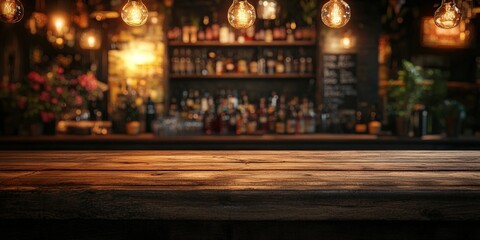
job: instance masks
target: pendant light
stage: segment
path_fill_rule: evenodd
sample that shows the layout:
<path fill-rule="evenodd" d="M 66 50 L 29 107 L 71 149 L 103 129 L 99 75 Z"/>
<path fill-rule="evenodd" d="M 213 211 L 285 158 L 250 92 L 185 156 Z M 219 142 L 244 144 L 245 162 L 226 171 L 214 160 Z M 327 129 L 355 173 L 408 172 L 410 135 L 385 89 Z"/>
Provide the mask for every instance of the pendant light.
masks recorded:
<path fill-rule="evenodd" d="M 460 9 L 456 6 L 456 4 L 454 0 L 442 0 L 442 4 L 441 5 L 436 11 L 434 17 L 434 21 L 435 23 L 438 27 L 446 29 L 450 29 L 456 27 L 460 23 L 461 17 L 461 13 Z"/>
<path fill-rule="evenodd" d="M 331 28 L 340 28 L 344 26 L 349 22 L 351 15 L 351 10 L 349 5 L 345 1 L 341 0 L 329 0 L 322 8 L 321 12 L 321 16 L 323 23 L 327 26 Z"/>
<path fill-rule="evenodd" d="M 0 19 L 2 22 L 9 23 L 17 23 L 23 18 L 24 14 L 24 8 L 22 3 L 18 0 L 0 0 Z"/>
<path fill-rule="evenodd" d="M 127 25 L 136 27 L 145 24 L 147 20 L 148 16 L 148 11 L 147 7 L 143 4 L 142 0 L 128 0 L 127 4 L 123 7 L 121 12 L 121 16 L 123 20 Z"/>
<path fill-rule="evenodd" d="M 233 0 L 233 4 L 229 7 L 228 12 L 228 20 L 231 26 L 238 29 L 245 29 L 251 27 L 254 23 L 256 19 L 256 17 L 255 8 L 246 0 Z"/>

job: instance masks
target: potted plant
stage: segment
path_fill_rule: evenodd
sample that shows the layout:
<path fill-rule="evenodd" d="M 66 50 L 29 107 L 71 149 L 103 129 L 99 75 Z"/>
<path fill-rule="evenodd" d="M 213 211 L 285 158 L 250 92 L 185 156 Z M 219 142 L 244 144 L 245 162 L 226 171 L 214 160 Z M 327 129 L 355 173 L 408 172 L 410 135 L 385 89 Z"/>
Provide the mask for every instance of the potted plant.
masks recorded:
<path fill-rule="evenodd" d="M 455 100 L 444 100 L 442 108 L 442 114 L 444 117 L 444 123 L 447 137 L 457 137 L 461 134 L 462 124 L 466 117 L 466 112 L 465 108 L 463 104 Z"/>
<path fill-rule="evenodd" d="M 393 114 L 395 123 L 395 129 L 398 136 L 405 137 L 409 136 L 411 117 L 412 112 L 419 101 L 426 87 L 423 83 L 424 79 L 421 72 L 421 68 L 408 61 L 402 61 L 403 69 L 398 72 L 398 80 L 390 82 L 390 85 L 388 93 L 388 111 Z"/>

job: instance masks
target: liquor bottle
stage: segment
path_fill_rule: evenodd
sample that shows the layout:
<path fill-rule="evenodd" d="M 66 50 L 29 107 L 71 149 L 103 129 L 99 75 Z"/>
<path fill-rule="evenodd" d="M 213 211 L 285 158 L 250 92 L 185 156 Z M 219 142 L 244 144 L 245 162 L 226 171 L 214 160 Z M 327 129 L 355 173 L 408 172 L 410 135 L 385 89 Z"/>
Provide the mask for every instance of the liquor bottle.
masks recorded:
<path fill-rule="evenodd" d="M 425 105 L 421 104 L 416 104 L 413 116 L 413 124 L 414 136 L 417 137 L 421 137 L 427 134 L 428 130 L 428 113 L 425 107 Z"/>
<path fill-rule="evenodd" d="M 213 41 L 217 41 L 219 40 L 220 30 L 220 25 L 218 23 L 218 15 L 215 11 L 213 14 L 213 21 L 211 26 L 212 32 L 212 39 Z"/>
<path fill-rule="evenodd" d="M 179 63 L 178 72 L 181 74 L 185 74 L 186 72 L 187 66 L 186 66 L 185 49 L 181 48 L 183 49 L 180 49 L 179 60 L 180 58 Z"/>
<path fill-rule="evenodd" d="M 177 48 L 176 47 L 173 51 L 172 57 L 171 60 L 171 69 L 172 73 L 177 74 L 181 73 L 180 72 L 180 64 L 179 53 L 179 49 Z"/>
<path fill-rule="evenodd" d="M 155 105 L 151 99 L 151 97 L 149 96 L 146 103 L 146 107 L 145 126 L 145 132 L 147 133 L 151 133 L 153 132 L 152 127 L 152 125 L 156 118 L 156 110 Z"/>
<path fill-rule="evenodd" d="M 253 74 L 258 74 L 259 70 L 259 67 L 257 57 L 256 59 L 255 54 L 253 54 L 250 60 L 249 64 L 249 68 L 248 68 L 250 73 Z"/>
<path fill-rule="evenodd" d="M 268 111 L 266 107 L 266 102 L 265 98 L 261 98 L 260 100 L 258 112 L 258 129 L 261 134 L 266 134 L 268 130 Z"/>
<path fill-rule="evenodd" d="M 215 112 L 215 108 L 213 98 L 210 97 L 208 100 L 208 106 L 207 110 L 204 115 L 203 120 L 203 128 L 204 132 L 206 135 L 210 135 L 214 133 L 215 131 L 214 127 L 215 117 L 216 119 Z"/>
<path fill-rule="evenodd" d="M 245 114 L 246 116 L 244 105 L 242 105 L 242 104 L 238 106 L 236 114 L 236 135 L 242 135 L 246 133 L 246 121 Z"/>
<path fill-rule="evenodd" d="M 216 56 L 217 56 L 215 67 L 215 72 L 217 75 L 221 75 L 224 71 L 224 60 L 219 51 Z"/>
<path fill-rule="evenodd" d="M 283 71 L 287 74 L 291 74 L 293 71 L 293 62 L 292 62 L 293 60 L 291 55 L 289 51 L 287 51 L 286 53 L 285 62 L 284 60 L 285 71 Z"/>
<path fill-rule="evenodd" d="M 265 42 L 270 43 L 268 42 L 273 42 L 273 30 L 270 25 L 270 22 L 267 20 L 265 20 L 265 34 L 264 38 Z"/>
<path fill-rule="evenodd" d="M 265 52 L 261 52 L 261 53 L 258 59 L 258 73 L 261 74 L 265 74 L 267 71 L 266 60 L 263 53 Z"/>
<path fill-rule="evenodd" d="M 300 108 L 297 113 L 297 121 L 296 134 L 304 134 L 306 133 L 306 129 L 305 120 L 306 112 L 301 108 Z"/>
<path fill-rule="evenodd" d="M 273 92 L 269 100 L 268 113 L 268 131 L 271 133 L 275 133 L 276 125 L 277 112 L 278 96 L 275 92 Z"/>
<path fill-rule="evenodd" d="M 193 61 L 192 60 L 192 50 L 187 48 L 185 58 L 186 69 L 186 73 L 189 74 L 193 74 L 195 70 L 195 66 Z"/>
<path fill-rule="evenodd" d="M 285 111 L 283 107 L 280 107 L 277 114 L 275 124 L 275 133 L 278 134 L 285 134 L 286 128 L 286 126 Z"/>
<path fill-rule="evenodd" d="M 246 133 L 250 135 L 252 135 L 256 134 L 257 130 L 258 120 L 257 114 L 255 110 L 255 108 L 253 104 L 248 104 L 247 111 L 247 122 Z"/>
<path fill-rule="evenodd" d="M 226 99 L 223 99 L 222 102 L 221 106 L 221 110 L 219 112 L 219 116 L 218 120 L 219 126 L 219 133 L 222 135 L 227 135 L 229 134 L 230 118 L 231 117 L 229 112 L 228 109 L 228 104 Z"/>
<path fill-rule="evenodd" d="M 362 110 L 364 109 L 364 105 L 367 103 L 361 103 L 359 109 L 357 109 L 356 114 L 355 133 L 359 134 L 363 134 L 367 133 L 368 129 L 368 128 L 365 117 Z"/>
<path fill-rule="evenodd" d="M 285 73 L 285 67 L 284 62 L 283 51 L 281 50 L 279 50 L 277 56 L 277 61 L 275 65 L 275 72 L 278 73 Z"/>
<path fill-rule="evenodd" d="M 266 58 L 267 74 L 275 74 L 275 72 L 276 60 L 274 59 L 274 55 L 272 50 L 267 50 L 266 53 Z"/>
<path fill-rule="evenodd" d="M 376 105 L 372 105 L 370 112 L 370 120 L 368 126 L 368 130 L 369 134 L 376 135 L 377 135 L 380 133 L 382 126 L 381 120 L 377 111 L 377 109 Z"/>
<path fill-rule="evenodd" d="M 226 73 L 231 73 L 235 72 L 235 62 L 236 62 L 234 58 L 233 53 L 230 49 L 228 52 L 227 50 L 227 57 L 226 57 L 224 62 L 225 70 Z"/>
<path fill-rule="evenodd" d="M 306 131 L 306 133 L 312 134 L 316 132 L 316 114 L 314 108 L 314 104 L 315 103 L 312 102 L 308 103 L 308 112 L 305 119 Z"/>
<path fill-rule="evenodd" d="M 295 134 L 297 130 L 297 112 L 295 108 L 295 104 L 294 101 L 291 101 L 289 105 L 289 109 L 286 116 L 286 133 L 289 134 Z"/>

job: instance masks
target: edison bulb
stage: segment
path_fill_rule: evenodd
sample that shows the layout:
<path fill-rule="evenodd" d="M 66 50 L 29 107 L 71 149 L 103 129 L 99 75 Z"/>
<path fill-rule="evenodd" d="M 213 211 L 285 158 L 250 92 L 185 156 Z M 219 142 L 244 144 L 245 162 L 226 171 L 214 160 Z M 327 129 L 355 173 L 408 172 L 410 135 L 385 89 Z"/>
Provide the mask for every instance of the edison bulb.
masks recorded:
<path fill-rule="evenodd" d="M 141 0 L 128 0 L 127 4 L 122 8 L 121 15 L 122 18 L 125 23 L 130 26 L 140 26 L 146 23 L 148 16 L 148 10 Z"/>
<path fill-rule="evenodd" d="M 233 2 L 228 11 L 228 20 L 231 25 L 235 28 L 240 29 L 245 29 L 251 27 L 254 23 L 256 19 L 256 17 L 255 8 L 246 0 L 233 0 Z"/>
<path fill-rule="evenodd" d="M 22 3 L 18 0 L 0 0 L 0 19 L 2 22 L 9 23 L 16 23 L 20 21 L 23 18 L 24 14 L 24 8 Z"/>
<path fill-rule="evenodd" d="M 351 12 L 350 7 L 345 1 L 341 0 L 331 0 L 325 4 L 322 8 L 321 12 L 321 16 L 322 20 L 326 26 L 333 28 L 340 28 L 346 25 L 349 21 L 351 16 Z"/>
<path fill-rule="evenodd" d="M 434 21 L 437 26 L 441 28 L 448 29 L 454 28 L 454 27 L 458 26 L 459 23 L 461 19 L 461 13 L 460 9 L 456 6 L 455 1 L 451 0 L 442 0 L 442 4 L 436 11 L 434 17 Z"/>

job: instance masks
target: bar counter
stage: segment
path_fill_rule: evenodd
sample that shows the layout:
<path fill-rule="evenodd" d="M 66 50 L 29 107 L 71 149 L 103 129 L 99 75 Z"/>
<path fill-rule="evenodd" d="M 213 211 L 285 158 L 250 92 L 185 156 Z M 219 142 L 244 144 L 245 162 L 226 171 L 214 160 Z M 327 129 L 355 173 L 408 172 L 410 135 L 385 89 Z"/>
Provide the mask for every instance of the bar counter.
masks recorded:
<path fill-rule="evenodd" d="M 264 239 L 318 239 L 319 234 L 330 239 L 355 239 L 341 237 L 347 227 L 349 233 L 371 239 L 370 234 L 375 234 L 376 239 L 429 239 L 431 235 L 441 234 L 441 239 L 478 239 L 480 233 L 480 151 L 173 151 L 0 151 L 0 229 L 8 239 L 31 239 L 38 235 L 46 237 L 53 234 L 67 238 L 106 234 L 102 239 L 126 239 L 125 235 L 136 233 L 136 237 L 164 236 L 162 239 L 255 239 L 259 235 L 270 236 Z M 195 232 L 206 238 L 195 238 Z"/>
<path fill-rule="evenodd" d="M 348 134 L 337 135 L 333 134 L 287 135 L 263 135 L 221 136 L 217 135 L 203 136 L 181 136 L 163 137 L 150 134 L 134 135 L 79 136 L 71 135 L 41 136 L 28 136 L 0 137 L 0 150 L 480 150 L 480 137 L 445 138 L 439 135 L 430 135 L 419 138 L 401 138 L 390 136 L 383 136 Z"/>

